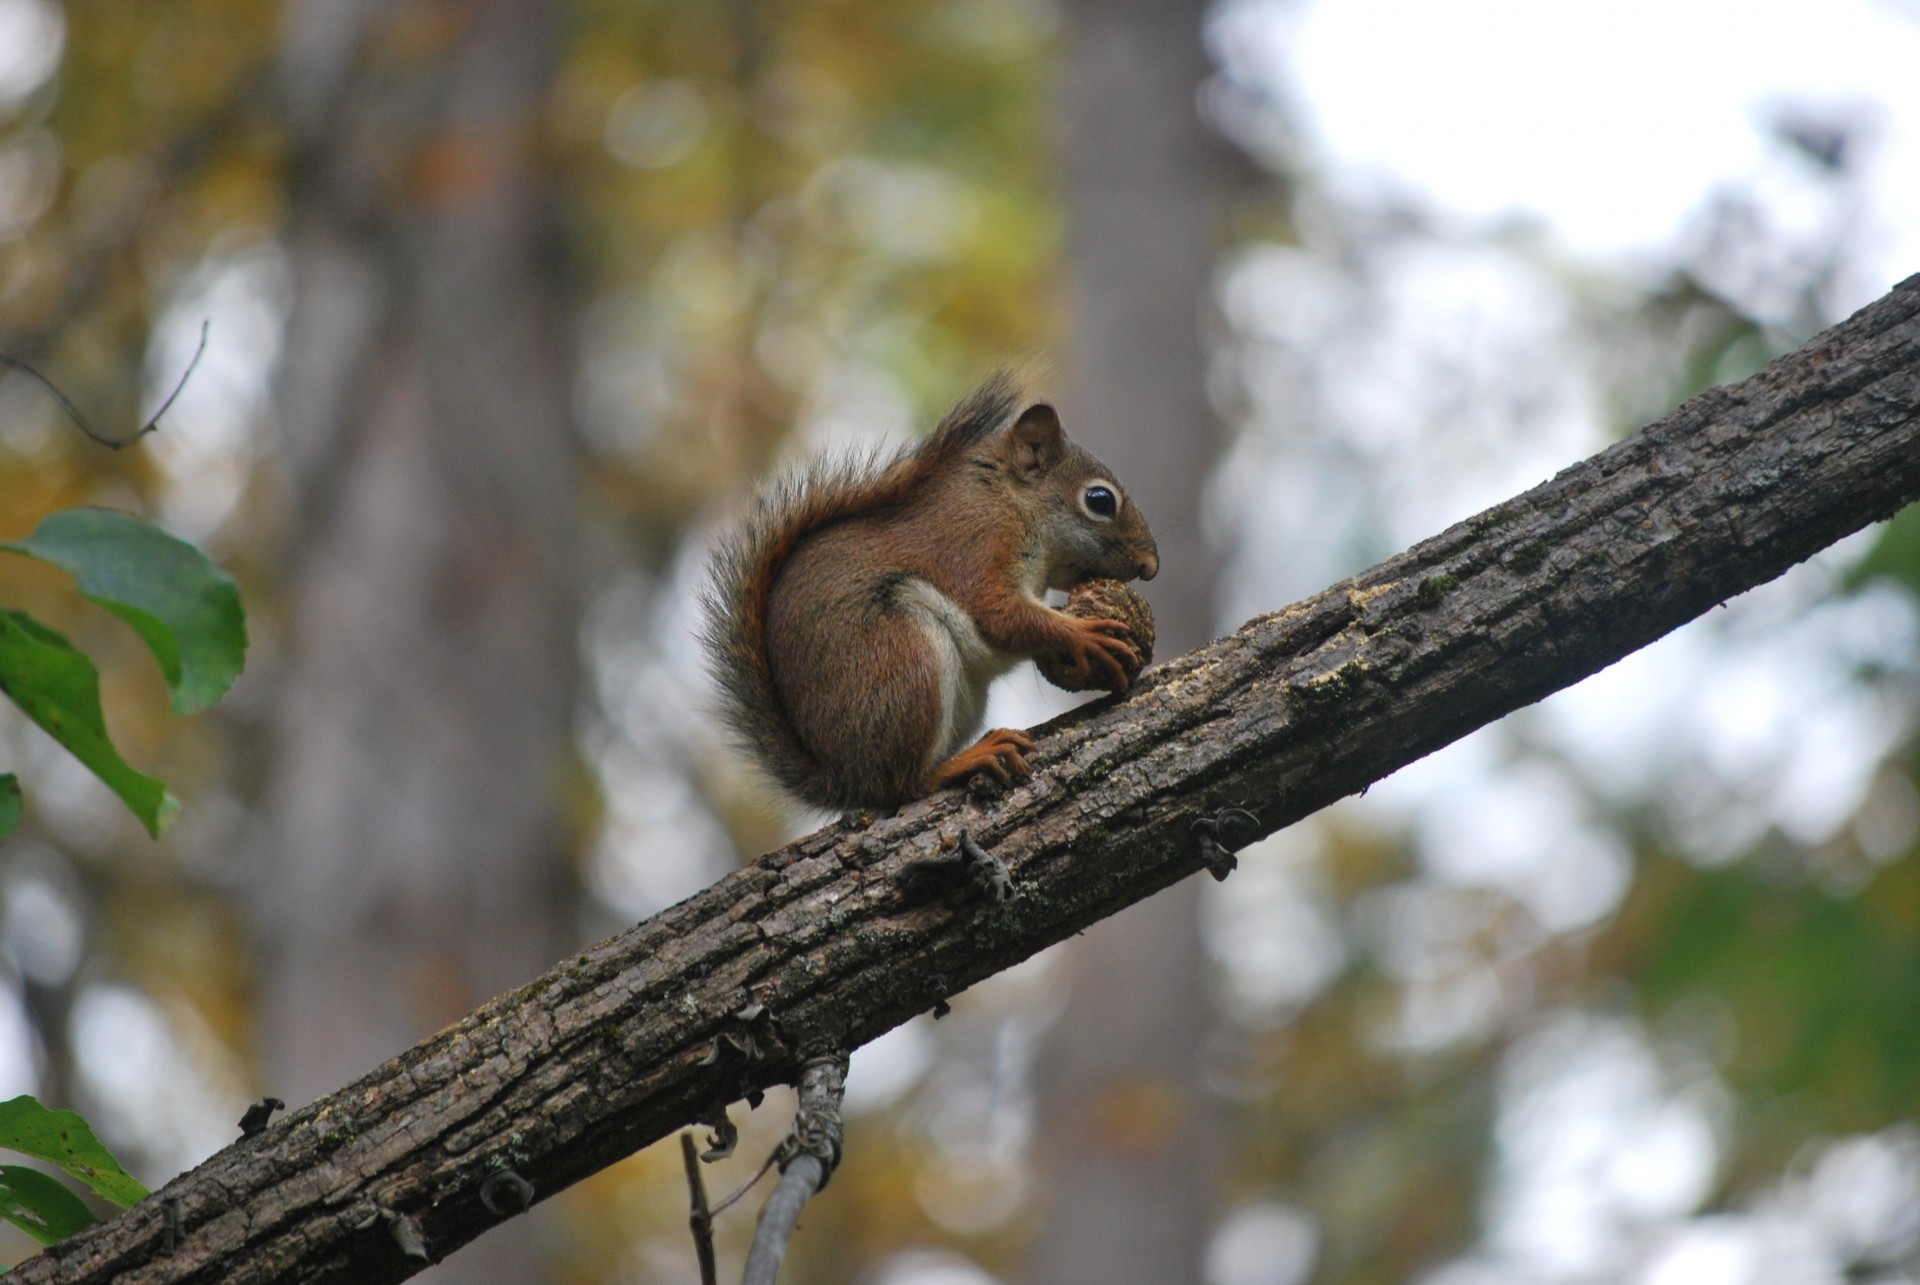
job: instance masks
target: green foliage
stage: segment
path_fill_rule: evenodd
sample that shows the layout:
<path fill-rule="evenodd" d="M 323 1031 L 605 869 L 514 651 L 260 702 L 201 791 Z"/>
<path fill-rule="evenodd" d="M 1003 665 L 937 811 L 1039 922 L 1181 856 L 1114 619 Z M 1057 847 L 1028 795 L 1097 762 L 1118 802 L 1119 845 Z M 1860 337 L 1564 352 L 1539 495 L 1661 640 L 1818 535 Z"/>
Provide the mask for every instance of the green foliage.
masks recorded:
<path fill-rule="evenodd" d="M 19 611 L 0 611 L 0 690 L 115 792 L 155 838 L 179 807 L 161 781 L 130 768 L 115 748 L 107 732 L 100 697 L 98 672 L 92 662 L 63 636 Z"/>
<path fill-rule="evenodd" d="M 126 1208 L 150 1194 L 97 1139 L 85 1119 L 73 1111 L 50 1111 L 31 1096 L 23 1095 L 0 1104 L 0 1146 L 52 1164 L 81 1181 L 98 1196 Z M 47 1175 L 21 1166 L 0 1166 L 0 1215 L 44 1244 L 62 1239 L 98 1221 L 84 1203 L 67 1188 Z"/>
<path fill-rule="evenodd" d="M 0 1146 L 55 1164 L 107 1200 L 122 1207 L 130 1207 L 150 1194 L 147 1188 L 129 1174 L 95 1136 L 85 1119 L 73 1110 L 49 1110 L 28 1094 L 0 1103 Z"/>
<path fill-rule="evenodd" d="M 192 713 L 209 707 L 223 695 L 243 667 L 247 642 L 244 613 L 235 582 L 194 546 L 130 515 L 96 508 L 74 508 L 52 514 L 24 541 L 0 543 L 0 549 L 41 559 L 72 574 L 83 596 L 126 621 L 149 647 L 166 677 L 175 713 Z"/>
<path fill-rule="evenodd" d="M 22 1166 L 0 1165 L 0 1216 L 43 1244 L 50 1244 L 74 1234 L 97 1221 L 83 1201 L 57 1180 L 39 1171 Z"/>
<path fill-rule="evenodd" d="M 193 712 L 212 704 L 229 687 L 244 663 L 247 630 L 238 592 L 232 580 L 196 548 L 134 517 L 99 509 L 79 508 L 52 514 L 24 541 L 0 542 L 0 549 L 44 561 L 73 574 L 83 595 L 128 623 L 153 653 L 167 681 L 175 712 Z M 163 782 L 132 769 L 115 749 L 106 727 L 96 666 L 61 634 L 20 611 L 0 611 L 0 690 L 111 788 L 155 838 L 179 809 Z M 19 783 L 10 774 L 0 782 L 0 835 L 18 823 Z"/>
<path fill-rule="evenodd" d="M 1920 864 L 1909 860 L 1887 865 L 1861 890 L 1842 895 L 1811 881 L 1771 876 L 1756 860 L 1704 871 L 1666 860 L 1644 873 L 1623 916 L 1623 927 L 1646 926 L 1645 952 L 1629 972 L 1646 1004 L 1658 1013 L 1697 996 L 1713 996 L 1733 1022 L 1736 1052 L 1724 1069 L 1736 1088 L 1753 1101 L 1793 1100 L 1812 1127 L 1829 1132 L 1873 1129 L 1907 1113 L 1920 1080 L 1920 1030 L 1910 1018 L 1920 1007 L 1920 944 L 1912 908 L 1920 891 Z"/>

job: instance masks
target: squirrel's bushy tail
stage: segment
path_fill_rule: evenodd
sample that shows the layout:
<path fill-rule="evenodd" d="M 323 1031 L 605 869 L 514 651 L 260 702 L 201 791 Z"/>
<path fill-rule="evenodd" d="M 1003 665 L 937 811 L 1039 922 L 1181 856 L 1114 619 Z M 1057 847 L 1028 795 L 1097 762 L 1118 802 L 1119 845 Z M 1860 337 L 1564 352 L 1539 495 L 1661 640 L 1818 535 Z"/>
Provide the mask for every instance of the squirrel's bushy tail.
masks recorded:
<path fill-rule="evenodd" d="M 954 409 L 924 441 L 892 458 L 856 457 L 808 464 L 781 476 L 759 495 L 744 520 L 718 544 L 703 597 L 704 622 L 701 639 L 718 686 L 724 723 L 784 790 L 812 804 L 839 807 L 841 792 L 830 772 L 794 733 L 773 680 L 765 640 L 768 599 L 782 568 L 804 538 L 836 523 L 906 501 L 941 464 L 990 435 L 1013 414 L 1021 391 L 1012 376 L 1000 373 Z"/>

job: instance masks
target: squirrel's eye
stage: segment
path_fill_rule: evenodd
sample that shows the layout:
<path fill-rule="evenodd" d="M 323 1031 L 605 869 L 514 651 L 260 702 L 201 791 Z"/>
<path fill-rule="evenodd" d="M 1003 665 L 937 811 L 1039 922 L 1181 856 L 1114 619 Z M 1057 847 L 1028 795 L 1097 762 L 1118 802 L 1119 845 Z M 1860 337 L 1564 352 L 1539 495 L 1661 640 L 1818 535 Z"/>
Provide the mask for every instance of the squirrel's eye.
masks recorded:
<path fill-rule="evenodd" d="M 1094 485 L 1088 487 L 1084 493 L 1083 500 L 1085 506 L 1090 513 L 1103 517 L 1112 517 L 1117 513 L 1118 500 L 1113 490 L 1103 485 Z"/>

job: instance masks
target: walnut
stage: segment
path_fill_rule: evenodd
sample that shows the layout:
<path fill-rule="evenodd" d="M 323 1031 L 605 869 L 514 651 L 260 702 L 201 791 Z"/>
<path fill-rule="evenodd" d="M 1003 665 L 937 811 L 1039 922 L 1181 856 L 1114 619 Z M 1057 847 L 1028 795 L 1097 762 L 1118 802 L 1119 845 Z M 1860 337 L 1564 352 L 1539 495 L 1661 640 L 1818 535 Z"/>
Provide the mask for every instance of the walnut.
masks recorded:
<path fill-rule="evenodd" d="M 1089 581 L 1073 588 L 1063 609 L 1067 614 L 1084 619 L 1118 619 L 1131 629 L 1130 642 L 1139 657 L 1138 662 L 1125 667 L 1130 682 L 1151 662 L 1155 635 L 1152 611 L 1146 599 L 1126 583 L 1111 579 Z M 1053 684 L 1066 690 L 1115 690 L 1111 674 L 1103 666 L 1093 665 L 1088 675 L 1075 681 L 1071 656 L 1065 652 L 1039 656 L 1036 660 L 1041 675 Z"/>

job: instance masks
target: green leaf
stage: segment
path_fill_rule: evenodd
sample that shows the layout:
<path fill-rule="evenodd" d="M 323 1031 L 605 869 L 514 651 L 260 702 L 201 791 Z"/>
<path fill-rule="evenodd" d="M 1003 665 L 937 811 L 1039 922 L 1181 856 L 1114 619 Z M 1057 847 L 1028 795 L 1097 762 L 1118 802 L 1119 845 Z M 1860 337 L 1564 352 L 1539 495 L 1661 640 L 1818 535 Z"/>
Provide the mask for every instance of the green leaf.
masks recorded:
<path fill-rule="evenodd" d="M 44 1173 L 22 1166 L 0 1165 L 0 1217 L 20 1228 L 42 1244 L 51 1244 L 74 1234 L 98 1221 L 82 1200 L 59 1181 Z"/>
<path fill-rule="evenodd" d="M 114 511 L 81 507 L 51 514 L 25 541 L 0 542 L 0 548 L 55 564 L 74 576 L 82 595 L 126 621 L 143 639 L 162 667 L 177 714 L 208 708 L 224 694 L 243 667 L 247 642 L 245 615 L 235 582 L 197 548 L 139 519 Z"/>
<path fill-rule="evenodd" d="M 60 634 L 19 611 L 0 610 L 0 690 L 116 792 L 155 838 L 178 810 L 178 805 L 160 780 L 135 771 L 122 759 L 108 737 L 100 700 L 98 674 L 92 662 Z"/>
<path fill-rule="evenodd" d="M 11 773 L 0 773 L 0 838 L 4 838 L 16 828 L 22 816 L 22 793 L 16 776 Z"/>
<path fill-rule="evenodd" d="M 0 1103 L 0 1145 L 55 1164 L 107 1200 L 127 1208 L 150 1194 L 145 1186 L 128 1174 L 106 1147 L 98 1141 L 85 1119 L 73 1110 L 50 1111 L 28 1094 Z"/>

